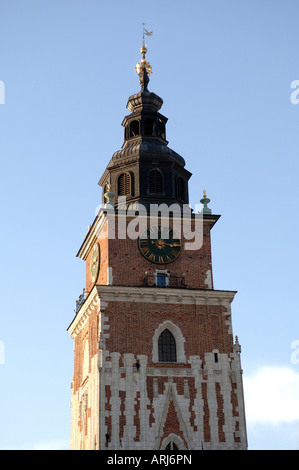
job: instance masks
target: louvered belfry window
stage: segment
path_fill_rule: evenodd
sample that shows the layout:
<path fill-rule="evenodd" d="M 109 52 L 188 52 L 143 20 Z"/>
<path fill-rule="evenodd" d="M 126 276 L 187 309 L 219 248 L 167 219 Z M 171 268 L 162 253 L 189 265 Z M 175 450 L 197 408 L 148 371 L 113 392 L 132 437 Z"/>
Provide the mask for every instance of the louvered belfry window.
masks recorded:
<path fill-rule="evenodd" d="M 162 193 L 163 191 L 163 187 L 162 174 L 157 170 L 152 170 L 149 175 L 149 191 L 152 193 Z"/>
<path fill-rule="evenodd" d="M 175 339 L 171 332 L 167 329 L 165 329 L 161 334 L 158 340 L 158 358 L 159 362 L 175 362 L 177 361 L 176 350 L 176 344 Z"/>
<path fill-rule="evenodd" d="M 120 175 L 118 181 L 118 195 L 120 196 L 124 196 L 131 195 L 131 178 L 129 173 L 124 173 Z"/>

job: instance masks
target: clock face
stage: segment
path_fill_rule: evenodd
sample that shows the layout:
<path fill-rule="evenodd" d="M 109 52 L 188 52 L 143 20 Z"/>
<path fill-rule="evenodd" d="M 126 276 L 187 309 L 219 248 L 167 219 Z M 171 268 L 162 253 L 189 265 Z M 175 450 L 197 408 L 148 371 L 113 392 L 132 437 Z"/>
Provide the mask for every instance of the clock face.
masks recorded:
<path fill-rule="evenodd" d="M 149 261 L 158 264 L 165 264 L 170 263 L 176 260 L 180 254 L 182 246 L 181 240 L 177 236 L 173 230 L 168 227 L 159 226 L 159 225 L 157 226 L 150 226 L 140 235 L 138 243 L 141 254 Z"/>
<path fill-rule="evenodd" d="M 98 243 L 96 243 L 93 248 L 91 259 L 91 261 L 90 270 L 92 283 L 95 283 L 97 279 L 99 271 L 100 261 L 100 247 Z"/>

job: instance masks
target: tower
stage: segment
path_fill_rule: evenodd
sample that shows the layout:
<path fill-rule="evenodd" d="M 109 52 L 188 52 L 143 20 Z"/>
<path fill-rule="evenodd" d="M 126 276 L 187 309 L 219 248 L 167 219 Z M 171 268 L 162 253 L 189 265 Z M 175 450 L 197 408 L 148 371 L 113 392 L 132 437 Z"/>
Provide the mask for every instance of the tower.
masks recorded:
<path fill-rule="evenodd" d="M 189 208 L 188 184 L 191 174 L 185 167 L 185 160 L 169 147 L 166 138 L 167 118 L 159 113 L 164 100 L 148 89 L 151 67 L 146 58 L 146 48 L 144 41 L 141 50 L 142 58 L 135 68 L 140 78 L 141 91 L 129 97 L 127 107 L 130 113 L 123 119 L 124 143 L 121 150 L 115 152 L 99 182 L 102 189 L 102 205 L 79 250 L 77 256 L 86 262 L 86 286 L 77 303 L 75 316 L 67 329 L 74 340 L 74 370 L 71 395 L 71 449 L 145 450 L 180 449 L 247 449 L 247 442 L 239 341 L 233 338 L 231 312 L 231 305 L 236 292 L 214 289 L 211 256 L 211 230 L 221 216 L 212 214 L 205 192 L 201 200 L 202 210 L 197 214 Z"/>

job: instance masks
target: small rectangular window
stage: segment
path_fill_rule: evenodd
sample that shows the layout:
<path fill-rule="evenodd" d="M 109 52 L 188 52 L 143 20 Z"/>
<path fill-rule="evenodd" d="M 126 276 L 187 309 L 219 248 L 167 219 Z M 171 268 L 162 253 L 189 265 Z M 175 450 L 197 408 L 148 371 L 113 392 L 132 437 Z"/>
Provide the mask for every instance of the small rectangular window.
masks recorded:
<path fill-rule="evenodd" d="M 157 287 L 165 287 L 166 285 L 166 274 L 164 273 L 157 273 L 157 279 L 156 277 L 157 281 L 156 281 L 157 283 Z"/>
<path fill-rule="evenodd" d="M 214 362 L 217 363 L 218 363 L 218 353 L 214 353 Z"/>

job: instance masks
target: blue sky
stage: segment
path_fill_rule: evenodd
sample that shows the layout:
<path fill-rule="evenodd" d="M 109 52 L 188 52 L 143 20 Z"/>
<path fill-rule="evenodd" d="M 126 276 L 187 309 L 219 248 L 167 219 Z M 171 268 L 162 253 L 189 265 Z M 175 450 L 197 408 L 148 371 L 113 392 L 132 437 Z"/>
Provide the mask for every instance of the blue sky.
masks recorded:
<path fill-rule="evenodd" d="M 108 2 L 89 0 L 2 0 L 0 6 L 0 80 L 5 86 L 5 104 L 0 104 L 1 212 L 0 245 L 2 249 L 0 277 L 2 292 L 1 301 L 0 356 L 0 449 L 69 449 L 70 425 L 70 385 L 73 367 L 73 344 L 66 330 L 74 315 L 75 302 L 84 287 L 85 265 L 75 256 L 102 196 L 97 183 L 112 155 L 123 143 L 122 119 L 127 114 L 126 105 L 129 95 L 140 90 L 135 65 L 139 60 L 143 21 L 154 34 L 148 40 L 148 57 L 153 68 L 149 89 L 164 98 L 162 113 L 168 117 L 167 132 L 170 147 L 185 158 L 187 169 L 193 173 L 189 186 L 191 207 L 199 203 L 204 188 L 210 198 L 213 212 L 222 215 L 212 233 L 214 281 L 215 288 L 239 291 L 233 303 L 233 328 L 241 344 L 247 417 L 249 449 L 299 449 L 299 364 L 292 343 L 299 339 L 298 318 L 298 191 L 299 106 L 291 102 L 291 82 L 299 79 L 298 38 L 299 3 L 295 1 L 249 1 L 153 0 L 149 2 L 112 0 Z"/>

